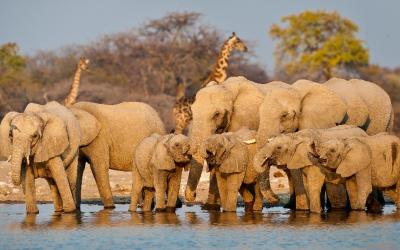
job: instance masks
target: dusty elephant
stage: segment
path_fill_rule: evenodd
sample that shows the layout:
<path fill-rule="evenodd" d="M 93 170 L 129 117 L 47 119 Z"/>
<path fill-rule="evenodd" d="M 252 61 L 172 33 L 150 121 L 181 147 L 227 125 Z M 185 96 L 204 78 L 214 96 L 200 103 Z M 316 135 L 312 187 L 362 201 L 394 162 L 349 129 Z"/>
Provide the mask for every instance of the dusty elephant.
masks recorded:
<path fill-rule="evenodd" d="M 210 85 L 200 90 L 196 95 L 196 99 L 191 107 L 193 115 L 193 119 L 191 129 L 188 134 L 191 140 L 191 151 L 194 160 L 192 164 L 185 192 L 185 197 L 187 201 L 195 201 L 195 192 L 201 175 L 203 159 L 199 153 L 198 149 L 201 143 L 205 141 L 210 135 L 226 132 L 233 132 L 238 130 L 243 127 L 253 130 L 257 130 L 259 125 L 259 120 L 258 110 L 264 98 L 266 92 L 271 88 L 289 86 L 282 82 L 273 82 L 266 84 L 258 84 L 250 81 L 243 77 L 230 77 L 223 83 L 216 85 Z M 210 176 L 210 186 L 207 204 L 213 205 L 218 204 L 219 196 L 215 177 L 211 171 Z"/>
<path fill-rule="evenodd" d="M 307 129 L 294 133 L 283 134 L 270 139 L 256 154 L 254 158 L 254 168 L 259 172 L 263 172 L 270 165 L 276 165 L 283 169 L 287 172 L 289 178 L 291 178 L 289 170 L 298 169 L 302 169 L 302 179 L 306 192 L 302 198 L 308 202 L 307 207 L 309 207 L 311 212 L 321 213 L 321 201 L 320 203 L 321 190 L 324 184 L 327 184 L 327 193 L 329 200 L 334 208 L 345 208 L 347 203 L 347 197 L 344 185 L 340 186 L 336 185 L 330 185 L 330 178 L 325 176 L 319 167 L 309 160 L 308 154 L 313 152 L 313 147 L 316 141 L 322 141 L 334 138 L 345 138 L 351 136 L 367 136 L 366 132 L 357 127 L 347 125 L 343 125 L 328 129 Z"/>
<path fill-rule="evenodd" d="M 250 143 L 249 139 L 254 138 L 255 132 L 245 129 L 238 130 L 240 131 L 213 135 L 201 144 L 200 151 L 209 171 L 214 172 L 217 180 L 217 184 L 223 211 L 236 211 L 238 191 L 242 195 L 245 205 L 245 210 L 248 212 L 262 210 L 262 196 L 257 179 L 258 175 L 253 168 L 253 162 L 252 160 L 256 150 L 256 145 L 252 142 Z"/>
<path fill-rule="evenodd" d="M 319 164 L 328 171 L 332 171 L 338 175 L 337 182 L 344 178 L 352 209 L 364 210 L 368 196 L 372 191 L 373 187 L 381 189 L 393 200 L 398 208 L 400 207 L 400 161 L 399 159 L 400 141 L 398 137 L 384 133 L 367 137 L 359 137 L 340 139 L 334 139 L 327 141 L 323 141 L 317 144 L 315 151 Z"/>
<path fill-rule="evenodd" d="M 364 130 L 370 135 L 391 131 L 393 124 L 393 114 L 391 102 L 387 93 L 377 85 L 373 83 L 361 80 L 355 79 L 348 81 L 336 78 L 333 78 L 325 83 L 321 84 L 305 80 L 299 80 L 289 87 L 279 87 L 271 89 L 267 92 L 259 110 L 260 123 L 257 133 L 257 142 L 259 149 L 266 143 L 268 139 L 279 134 L 314 128 L 321 129 L 334 127 L 341 124 L 345 124 L 358 126 Z M 301 171 L 296 170 L 292 170 L 291 174 L 296 181 L 293 185 L 296 196 L 296 207 L 299 209 L 308 209 L 306 200 L 304 198 L 305 191 L 301 179 Z"/>
<path fill-rule="evenodd" d="M 191 158 L 189 154 L 189 138 L 181 134 L 176 135 L 170 134 L 162 136 L 155 134 L 140 141 L 135 151 L 135 164 L 133 164 L 132 172 L 133 176 L 130 211 L 136 211 L 138 201 L 143 190 L 144 192 L 144 198 L 142 211 L 150 211 L 153 198 L 155 191 L 156 199 L 156 211 L 161 212 L 161 211 L 174 212 L 177 198 L 179 193 L 181 177 L 183 169 L 187 167 L 190 162 Z M 165 204 L 165 195 L 167 192 L 167 204 Z"/>
<path fill-rule="evenodd" d="M 79 124 L 72 112 L 57 102 L 50 102 L 44 105 L 30 103 L 23 113 L 11 112 L 6 115 L 0 124 L 1 150 L 2 155 L 11 155 L 12 176 L 12 180 L 15 185 L 22 185 L 24 190 L 26 202 L 26 209 L 27 213 L 37 213 L 38 209 L 36 205 L 35 192 L 35 178 L 44 178 L 48 181 L 53 197 L 55 211 L 74 212 L 76 207 L 71 190 L 70 183 L 67 177 L 67 173 L 76 168 L 78 161 L 78 151 L 81 140 L 81 132 Z"/>
<path fill-rule="evenodd" d="M 147 104 L 138 102 L 127 102 L 114 105 L 108 105 L 85 102 L 78 102 L 70 108 L 79 121 L 83 138 L 89 138 L 94 137 L 94 139 L 85 143 L 80 148 L 81 151 L 78 169 L 74 172 L 76 187 L 76 200 L 80 203 L 82 176 L 84 168 L 86 162 L 89 163 L 105 208 L 115 208 L 114 204 L 108 174 L 109 169 L 124 171 L 132 171 L 132 167 L 134 162 L 134 153 L 137 146 L 143 139 L 150 136 L 154 133 L 165 134 L 165 130 L 164 125 L 156 111 Z"/>

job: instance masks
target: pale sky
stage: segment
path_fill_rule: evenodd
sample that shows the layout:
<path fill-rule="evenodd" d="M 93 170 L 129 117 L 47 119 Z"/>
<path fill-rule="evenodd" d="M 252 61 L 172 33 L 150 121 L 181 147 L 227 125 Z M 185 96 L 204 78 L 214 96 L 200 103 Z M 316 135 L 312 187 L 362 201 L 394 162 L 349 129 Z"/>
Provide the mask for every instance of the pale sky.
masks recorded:
<path fill-rule="evenodd" d="M 306 10 L 337 10 L 340 14 L 353 20 L 360 28 L 359 36 L 370 50 L 371 62 L 390 67 L 400 66 L 399 58 L 400 54 L 400 0 L 294 0 L 253 0 L 227 0 L 223 1 L 211 0 L 150 0 L 144 1 L 112 0 L 39 0 L 33 1 L 25 0 L 0 0 L 0 44 L 7 42 L 17 42 L 24 54 L 31 54 L 40 49 L 56 49 L 69 44 L 83 44 L 94 40 L 104 34 L 125 31 L 133 27 L 138 27 L 150 18 L 159 18 L 172 11 L 195 11 L 203 13 L 203 23 L 210 25 L 214 25 L 228 36 L 233 30 L 245 40 L 255 42 L 255 49 L 259 62 L 266 67 L 270 73 L 273 68 L 273 53 L 274 43 L 267 33 L 271 24 L 279 22 L 281 17 Z"/>

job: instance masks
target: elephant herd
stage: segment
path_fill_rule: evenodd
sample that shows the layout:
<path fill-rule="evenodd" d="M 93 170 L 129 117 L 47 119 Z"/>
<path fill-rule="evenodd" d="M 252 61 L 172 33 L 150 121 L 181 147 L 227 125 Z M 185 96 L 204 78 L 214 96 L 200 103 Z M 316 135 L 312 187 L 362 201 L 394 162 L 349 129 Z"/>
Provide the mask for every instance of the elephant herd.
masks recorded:
<path fill-rule="evenodd" d="M 382 191 L 400 207 L 400 141 L 396 136 L 388 134 L 392 131 L 394 117 L 390 99 L 387 93 L 374 83 L 356 79 L 348 80 L 333 78 L 322 84 L 300 79 L 291 85 L 278 81 L 262 84 L 252 82 L 243 77 L 232 77 L 220 84 L 212 82 L 198 92 L 191 107 L 193 116 L 188 135 L 166 133 L 163 123 L 156 111 L 146 103 L 132 102 L 109 105 L 86 102 L 80 102 L 68 107 L 53 101 L 43 105 L 30 103 L 22 113 L 10 112 L 4 117 L 0 125 L 0 152 L 2 157 L 9 158 L 12 169 L 12 182 L 16 185 L 22 185 L 25 196 L 27 213 L 37 213 L 35 194 L 35 178 L 46 178 L 52 191 L 55 211 L 73 212 L 80 207 L 83 169 L 89 163 L 105 208 L 114 208 L 108 173 L 109 169 L 132 172 L 132 186 L 130 211 L 137 211 L 139 202 L 143 211 L 152 211 L 154 196 L 156 212 L 174 212 L 180 187 L 182 171 L 189 169 L 189 175 L 185 191 L 185 200 L 193 203 L 202 171 L 205 167 L 210 175 L 209 194 L 203 209 L 220 209 L 232 212 L 236 211 L 238 192 L 242 196 L 247 212 L 262 211 L 263 199 L 272 204 L 280 200 L 270 187 L 270 167 L 275 166 L 284 170 L 289 178 L 292 208 L 319 213 L 323 210 L 325 194 L 332 208 L 347 208 L 364 210 L 374 190 Z"/>

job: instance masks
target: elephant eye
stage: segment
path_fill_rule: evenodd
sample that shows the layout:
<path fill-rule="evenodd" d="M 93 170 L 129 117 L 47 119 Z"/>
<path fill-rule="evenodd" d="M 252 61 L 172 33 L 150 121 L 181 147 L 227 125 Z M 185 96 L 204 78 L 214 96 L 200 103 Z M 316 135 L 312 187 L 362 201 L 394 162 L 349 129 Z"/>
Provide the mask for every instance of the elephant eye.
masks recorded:
<path fill-rule="evenodd" d="M 281 146 L 277 146 L 277 149 L 280 150 L 283 148 Z"/>
<path fill-rule="evenodd" d="M 334 153 L 336 151 L 334 150 L 336 149 L 332 148 L 331 147 L 330 152 Z"/>
<path fill-rule="evenodd" d="M 215 118 L 219 117 L 221 113 L 218 111 L 216 111 L 213 116 L 213 118 Z"/>
<path fill-rule="evenodd" d="M 179 143 L 175 143 L 174 145 L 175 147 L 179 147 Z"/>

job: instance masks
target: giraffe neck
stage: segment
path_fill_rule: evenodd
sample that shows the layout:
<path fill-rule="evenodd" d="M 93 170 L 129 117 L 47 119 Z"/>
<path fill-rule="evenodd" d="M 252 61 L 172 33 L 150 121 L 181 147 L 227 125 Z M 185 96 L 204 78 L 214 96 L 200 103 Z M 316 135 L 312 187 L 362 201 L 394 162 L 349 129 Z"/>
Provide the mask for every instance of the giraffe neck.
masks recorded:
<path fill-rule="evenodd" d="M 76 101 L 78 95 L 80 82 L 81 75 L 82 71 L 81 67 L 77 67 L 74 78 L 73 83 L 71 87 L 70 91 L 68 95 L 65 99 L 64 102 L 65 106 L 69 106 L 73 105 Z"/>
<path fill-rule="evenodd" d="M 233 48 L 231 45 L 229 39 L 228 41 L 224 43 L 219 54 L 216 65 L 212 73 L 208 79 L 206 80 L 206 84 L 211 81 L 216 81 L 214 82 L 220 83 L 224 81 L 227 77 L 227 73 L 226 71 L 228 67 L 228 61 L 231 54 L 233 50 Z"/>
<path fill-rule="evenodd" d="M 177 85 L 176 94 L 176 99 L 177 101 L 184 97 L 185 97 L 185 87 L 183 83 L 181 83 Z"/>

